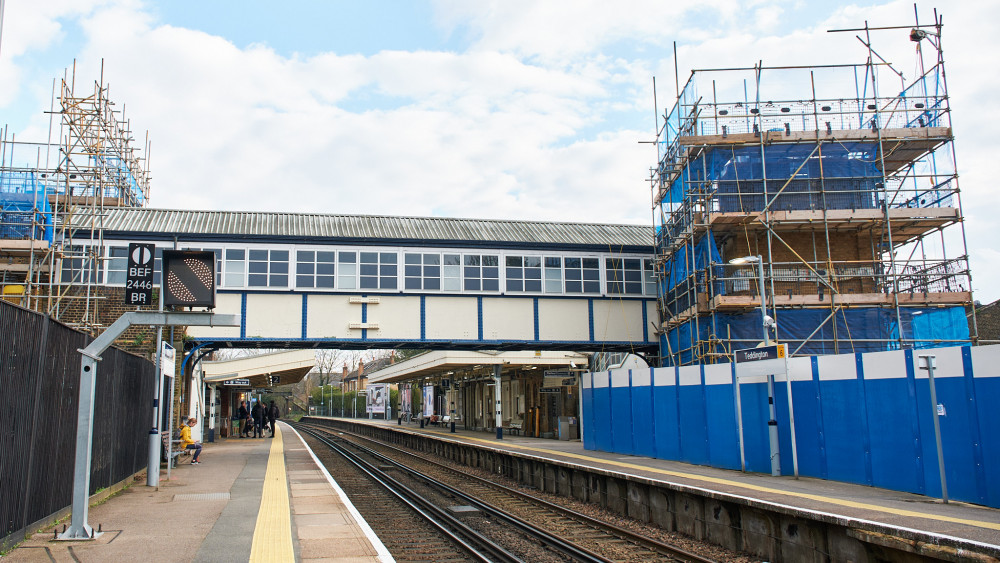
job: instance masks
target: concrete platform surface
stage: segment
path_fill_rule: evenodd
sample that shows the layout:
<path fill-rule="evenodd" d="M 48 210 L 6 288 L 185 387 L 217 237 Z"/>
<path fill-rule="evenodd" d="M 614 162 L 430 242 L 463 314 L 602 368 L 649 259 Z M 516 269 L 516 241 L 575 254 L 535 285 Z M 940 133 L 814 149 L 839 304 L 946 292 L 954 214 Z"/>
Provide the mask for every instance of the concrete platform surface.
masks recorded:
<path fill-rule="evenodd" d="M 280 423 L 277 438 L 228 439 L 205 445 L 199 465 L 190 465 L 187 458 L 167 476 L 163 468 L 159 488 L 146 488 L 144 478 L 105 502 L 90 509 L 89 523 L 96 528 L 100 524 L 105 534 L 92 541 L 54 541 L 52 531 L 37 533 L 1 559 L 6 562 L 202 561 L 209 562 L 282 561 L 392 561 L 391 556 L 291 427 Z"/>

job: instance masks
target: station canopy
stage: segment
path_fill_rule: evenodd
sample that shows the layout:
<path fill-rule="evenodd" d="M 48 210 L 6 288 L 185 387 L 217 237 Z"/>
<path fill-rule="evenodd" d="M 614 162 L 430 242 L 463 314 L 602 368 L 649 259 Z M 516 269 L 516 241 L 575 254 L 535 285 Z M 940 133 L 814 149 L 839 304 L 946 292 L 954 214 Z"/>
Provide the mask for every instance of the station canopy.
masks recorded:
<path fill-rule="evenodd" d="M 315 366 L 315 350 L 294 350 L 277 352 L 229 360 L 205 361 L 201 364 L 205 375 L 204 379 L 206 383 L 218 383 L 238 379 L 248 379 L 250 387 L 264 388 L 297 383 Z"/>
<path fill-rule="evenodd" d="M 436 350 L 421 354 L 368 374 L 369 383 L 395 383 L 424 378 L 432 378 L 442 376 L 485 375 L 492 374 L 495 365 L 501 365 L 504 372 L 515 370 L 520 371 L 568 369 L 578 369 L 582 371 L 587 367 L 589 358 L 584 354 L 560 351 L 510 351 L 500 352 L 482 351 Z"/>

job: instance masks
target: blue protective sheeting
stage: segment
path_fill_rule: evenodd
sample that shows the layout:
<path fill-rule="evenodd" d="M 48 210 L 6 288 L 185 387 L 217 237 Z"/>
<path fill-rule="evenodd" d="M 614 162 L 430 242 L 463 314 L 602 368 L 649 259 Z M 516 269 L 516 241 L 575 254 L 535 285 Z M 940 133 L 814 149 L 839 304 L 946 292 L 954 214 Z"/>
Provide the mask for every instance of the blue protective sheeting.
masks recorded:
<path fill-rule="evenodd" d="M 945 410 L 940 419 L 947 482 L 951 498 L 1000 508 L 1000 432 L 996 432 L 995 404 L 1000 403 L 1000 377 L 996 377 L 996 366 L 1000 364 L 1000 345 L 844 354 L 789 359 L 789 368 L 795 375 L 791 389 L 795 410 L 799 474 L 934 496 L 941 495 L 927 371 L 916 369 L 919 354 L 934 354 L 936 361 L 935 379 L 938 402 Z M 584 391 L 585 448 L 648 456 L 739 470 L 740 462 L 732 368 L 731 364 L 654 368 L 650 387 L 644 373 L 642 378 L 619 376 L 617 388 L 608 373 L 599 374 L 607 383 Z M 767 386 L 763 377 L 747 379 L 739 384 L 746 465 L 748 471 L 770 473 Z M 783 374 L 775 379 L 774 395 L 783 474 L 792 474 L 793 467 L 787 383 Z"/>
<path fill-rule="evenodd" d="M 872 352 L 899 349 L 899 324 L 894 310 L 872 307 L 839 310 L 834 316 L 826 309 L 777 310 L 773 312 L 779 327 L 778 337 L 800 355 L 818 355 L 855 352 Z M 682 365 L 697 361 L 690 349 L 700 341 L 708 340 L 710 336 L 729 341 L 732 349 L 756 347 L 762 340 L 760 311 L 733 314 L 718 313 L 687 322 L 672 329 L 661 337 L 661 352 L 667 365 Z M 956 346 L 970 338 L 968 323 L 963 306 L 939 308 L 900 308 L 899 314 L 903 329 L 903 339 L 915 349 Z M 721 347 L 714 352 L 725 352 Z"/>
<path fill-rule="evenodd" d="M 0 239 L 29 239 L 53 241 L 54 233 L 52 226 L 52 214 L 48 200 L 43 194 L 34 192 L 22 193 L 0 192 Z"/>
<path fill-rule="evenodd" d="M 970 336 L 969 326 L 965 310 L 961 307 L 949 307 L 947 308 L 929 308 L 913 310 L 914 309 L 905 310 L 910 315 L 911 337 L 916 341 L 913 348 L 930 348 L 954 346 L 955 342 L 945 342 L 949 340 L 968 340 Z"/>

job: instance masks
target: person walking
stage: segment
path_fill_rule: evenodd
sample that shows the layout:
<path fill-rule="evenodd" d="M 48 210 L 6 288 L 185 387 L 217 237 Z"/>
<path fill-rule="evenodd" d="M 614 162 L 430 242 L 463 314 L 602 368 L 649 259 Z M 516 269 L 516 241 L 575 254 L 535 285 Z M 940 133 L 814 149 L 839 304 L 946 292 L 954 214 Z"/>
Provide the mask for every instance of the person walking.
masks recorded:
<path fill-rule="evenodd" d="M 254 425 L 253 438 L 263 438 L 263 430 L 264 410 L 259 400 L 254 403 L 254 404 L 251 410 L 251 414 Z"/>
<path fill-rule="evenodd" d="M 269 422 L 271 434 L 270 438 L 273 438 L 276 430 L 275 427 L 277 419 L 280 418 L 280 411 L 272 399 L 267 410 L 267 417 Z"/>
<path fill-rule="evenodd" d="M 199 457 L 203 447 L 201 443 L 192 439 L 191 434 L 191 428 L 197 424 L 197 419 L 193 417 L 188 419 L 187 423 L 180 429 L 180 445 L 183 450 L 194 450 L 193 458 L 190 464 L 200 464 Z"/>
<path fill-rule="evenodd" d="M 249 413 L 246 406 L 246 401 L 241 401 L 241 403 L 238 411 L 239 431 L 241 437 L 248 437 L 249 427 L 248 419 L 249 417 Z"/>

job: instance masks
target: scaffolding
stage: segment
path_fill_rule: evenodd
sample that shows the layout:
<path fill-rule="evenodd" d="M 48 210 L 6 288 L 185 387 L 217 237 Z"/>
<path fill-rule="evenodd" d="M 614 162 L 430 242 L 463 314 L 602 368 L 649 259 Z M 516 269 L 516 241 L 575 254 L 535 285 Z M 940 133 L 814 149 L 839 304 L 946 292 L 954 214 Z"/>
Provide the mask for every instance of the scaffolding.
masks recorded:
<path fill-rule="evenodd" d="M 150 185 L 148 132 L 141 150 L 136 148 L 130 123 L 111 99 L 103 75 L 91 85 L 76 85 L 76 63 L 61 79 L 54 81 L 50 106 L 47 142 L 27 142 L 17 139 L 6 126 L 0 133 L 0 288 L 4 299 L 43 312 L 72 326 L 92 332 L 102 329 L 100 310 L 102 298 L 97 291 L 104 259 L 102 218 L 106 207 L 142 207 L 148 203 Z M 86 224 L 87 232 L 75 231 L 88 240 L 88 245 L 76 244 L 68 226 Z"/>
<path fill-rule="evenodd" d="M 733 350 L 758 346 L 763 339 L 762 313 L 776 320 L 774 336 L 794 354 L 825 354 L 955 345 L 976 340 L 975 320 L 967 321 L 972 295 L 941 38 L 942 22 L 936 11 L 934 24 L 836 30 L 856 34 L 868 53 L 864 63 L 814 66 L 763 66 L 693 71 L 657 132 L 658 166 L 651 171 L 662 365 L 729 362 Z M 909 80 L 872 47 L 872 33 L 907 34 L 916 47 L 916 79 Z M 765 268 L 761 285 L 756 264 L 732 264 L 730 260 L 759 255 Z M 766 297 L 765 312 L 760 309 L 760 284 Z"/>

